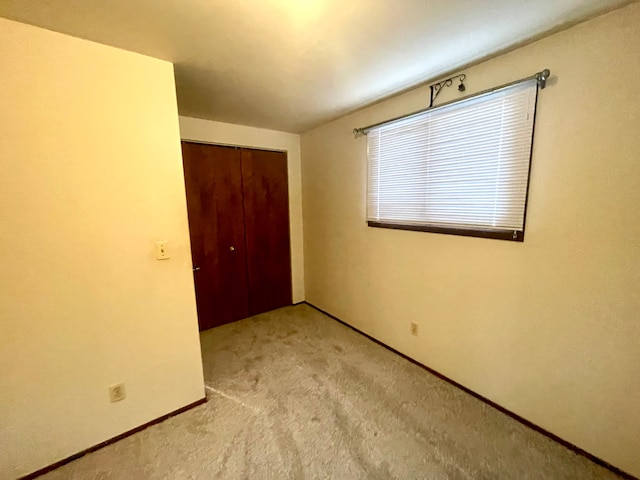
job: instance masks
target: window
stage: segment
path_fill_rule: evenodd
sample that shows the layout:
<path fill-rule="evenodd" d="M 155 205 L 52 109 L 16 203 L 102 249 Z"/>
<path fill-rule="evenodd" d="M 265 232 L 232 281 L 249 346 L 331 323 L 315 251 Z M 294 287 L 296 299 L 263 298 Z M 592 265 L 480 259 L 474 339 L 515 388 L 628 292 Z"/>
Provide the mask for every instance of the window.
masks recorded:
<path fill-rule="evenodd" d="M 444 105 L 372 128 L 368 133 L 368 184 L 367 221 L 370 226 L 439 232 L 522 241 L 524 237 L 525 216 L 536 100 L 538 89 L 537 81 L 533 79 L 460 101 Z"/>

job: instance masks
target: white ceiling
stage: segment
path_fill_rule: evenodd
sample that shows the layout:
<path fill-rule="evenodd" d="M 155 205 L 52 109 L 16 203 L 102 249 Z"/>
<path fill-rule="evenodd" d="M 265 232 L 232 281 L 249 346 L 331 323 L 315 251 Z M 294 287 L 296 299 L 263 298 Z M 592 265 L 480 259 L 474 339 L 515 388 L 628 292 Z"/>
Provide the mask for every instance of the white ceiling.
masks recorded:
<path fill-rule="evenodd" d="M 630 2 L 626 0 L 107 0 L 0 0 L 0 16 L 175 62 L 179 109 L 183 115 L 293 132 L 301 132 L 355 109 L 486 57 L 566 24 L 576 22 Z"/>

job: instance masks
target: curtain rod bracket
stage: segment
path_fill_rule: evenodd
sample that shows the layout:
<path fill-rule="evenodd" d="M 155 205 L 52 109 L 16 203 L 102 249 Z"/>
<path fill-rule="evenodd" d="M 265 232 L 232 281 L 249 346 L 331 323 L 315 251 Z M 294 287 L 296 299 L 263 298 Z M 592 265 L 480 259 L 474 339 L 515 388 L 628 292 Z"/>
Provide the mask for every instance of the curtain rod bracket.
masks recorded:
<path fill-rule="evenodd" d="M 430 90 L 430 99 L 429 108 L 433 107 L 433 103 L 444 87 L 448 87 L 452 86 L 454 80 L 459 79 L 458 92 L 465 92 L 466 88 L 463 82 L 466 78 L 466 74 L 458 74 L 460 75 L 453 76 L 439 82 L 437 82 L 429 86 Z"/>

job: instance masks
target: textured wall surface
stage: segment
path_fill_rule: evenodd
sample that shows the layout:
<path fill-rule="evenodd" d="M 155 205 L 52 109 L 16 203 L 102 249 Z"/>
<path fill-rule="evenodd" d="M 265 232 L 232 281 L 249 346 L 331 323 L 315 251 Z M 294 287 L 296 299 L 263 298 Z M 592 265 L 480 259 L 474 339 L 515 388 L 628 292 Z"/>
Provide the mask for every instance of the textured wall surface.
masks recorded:
<path fill-rule="evenodd" d="M 353 139 L 351 130 L 426 107 L 429 89 L 422 87 L 310 131 L 302 135 L 306 300 L 582 448 L 635 475 L 640 475 L 640 281 L 640 224 L 637 220 L 640 201 L 640 76 L 640 4 L 636 3 L 466 70 L 468 94 L 498 85 L 550 68 L 553 77 L 539 97 L 525 243 L 370 228 L 365 225 L 366 138 Z M 443 92 L 439 102 L 457 97 L 455 88 Z M 410 336 L 411 321 L 419 323 L 420 336 Z"/>
<path fill-rule="evenodd" d="M 169 63 L 2 19 L 0 19 L 0 101 L 2 119 L 0 123 L 0 301 L 0 478 L 7 479 L 26 474 L 204 397 L 192 273 L 173 70 Z M 108 385 L 126 382 L 127 399 L 117 404 L 109 404 Z M 155 261 L 154 241 L 168 240 L 170 260 Z"/>

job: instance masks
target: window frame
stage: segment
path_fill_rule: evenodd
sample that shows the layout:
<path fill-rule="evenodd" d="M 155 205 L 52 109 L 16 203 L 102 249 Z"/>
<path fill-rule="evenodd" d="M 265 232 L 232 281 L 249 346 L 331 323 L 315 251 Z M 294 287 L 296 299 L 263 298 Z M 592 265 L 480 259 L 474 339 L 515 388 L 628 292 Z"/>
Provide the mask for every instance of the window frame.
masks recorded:
<path fill-rule="evenodd" d="M 488 227 L 461 227 L 432 224 L 408 224 L 367 220 L 367 226 L 377 228 L 446 234 L 453 235 L 523 242 L 525 236 L 531 177 L 533 153 L 538 105 L 539 92 L 545 86 L 537 73 L 535 76 L 527 78 L 468 96 L 464 98 L 455 100 L 374 125 L 365 129 L 356 129 L 353 133 L 368 133 L 369 130 L 412 117 L 420 115 L 433 110 L 474 99 L 480 96 L 488 95 L 499 91 L 534 79 L 538 80 L 535 86 L 536 90 L 533 105 L 533 116 L 531 128 L 531 142 L 527 167 L 526 184 L 523 207 L 522 230 L 495 229 Z M 367 172 L 371 166 L 368 153 L 367 155 Z M 369 190 L 367 186 L 367 206 L 369 202 Z"/>

